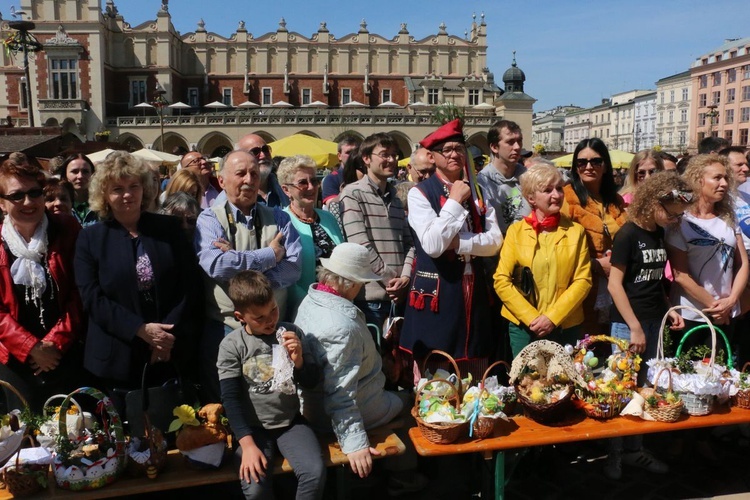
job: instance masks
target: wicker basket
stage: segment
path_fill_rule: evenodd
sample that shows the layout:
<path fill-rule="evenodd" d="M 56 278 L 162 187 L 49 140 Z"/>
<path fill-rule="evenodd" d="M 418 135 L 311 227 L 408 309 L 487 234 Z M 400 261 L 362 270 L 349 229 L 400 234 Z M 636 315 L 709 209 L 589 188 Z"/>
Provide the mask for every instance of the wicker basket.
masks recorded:
<path fill-rule="evenodd" d="M 63 401 L 60 411 L 60 415 L 66 415 L 71 402 L 72 395 L 85 394 L 99 400 L 102 408 L 103 427 L 109 444 L 113 446 L 110 453 L 89 465 L 81 465 L 72 464 L 62 458 L 59 453 L 55 458 L 53 468 L 57 485 L 61 488 L 76 491 L 98 489 L 115 481 L 125 469 L 127 462 L 127 456 L 125 452 L 125 439 L 121 419 L 110 399 L 97 389 L 86 387 L 75 390 Z M 59 418 L 59 440 L 69 440 L 66 422 L 66 418 Z"/>
<path fill-rule="evenodd" d="M 479 415 L 472 425 L 472 437 L 479 439 L 484 439 L 491 436 L 494 432 L 497 423 L 500 419 Z M 510 365 L 506 362 L 501 360 L 490 365 L 484 372 L 480 386 L 482 392 L 484 392 L 485 382 L 491 371 L 495 367 L 500 365 L 504 366 L 510 373 Z M 515 411 L 516 400 L 504 404 L 502 411 L 507 415 L 511 412 Z"/>
<path fill-rule="evenodd" d="M 574 392 L 571 386 L 566 396 L 556 402 L 545 404 L 540 404 L 534 403 L 516 390 L 518 401 L 523 408 L 526 416 L 539 423 L 548 425 L 557 423 L 565 419 L 566 415 L 573 409 L 572 397 Z"/>
<path fill-rule="evenodd" d="M 459 368 L 456 362 L 453 357 L 449 354 L 443 351 L 439 350 L 431 350 L 427 355 L 422 362 L 421 373 L 424 378 L 426 373 L 426 368 L 428 359 L 434 355 L 439 355 L 445 357 L 452 366 L 457 379 L 457 384 L 456 382 L 455 387 L 458 391 L 459 399 L 464 395 L 464 389 L 462 383 L 461 373 Z"/>
<path fill-rule="evenodd" d="M 14 497 L 28 496 L 36 493 L 47 487 L 49 465 L 28 465 L 19 463 L 20 455 L 20 450 L 16 455 L 15 466 L 8 466 L 3 472 L 3 479 L 8 490 Z M 24 437 L 30 442 L 32 448 L 34 445 L 34 440 L 28 435 Z"/>
<path fill-rule="evenodd" d="M 427 440 L 437 444 L 449 444 L 453 442 L 463 435 L 466 435 L 468 430 L 468 421 L 452 423 L 433 423 L 424 421 L 419 414 L 419 404 L 423 394 L 421 389 L 416 392 L 415 404 L 411 412 L 422 434 Z M 448 400 L 457 410 L 460 406 L 460 398 L 458 390 L 450 381 L 443 379 L 432 379 L 430 383 L 438 382 L 448 384 L 452 391 L 452 395 Z"/>
<path fill-rule="evenodd" d="M 713 325 L 709 318 L 701 311 L 690 306 L 677 305 L 669 309 L 663 318 L 660 328 L 657 349 L 657 360 L 664 361 L 663 344 L 663 337 L 669 313 L 673 311 L 684 309 L 694 312 L 702 317 L 705 323 L 694 328 L 685 333 L 678 346 L 676 353 L 677 357 L 680 353 L 683 345 L 687 337 L 700 329 L 709 328 L 711 335 L 711 354 L 708 365 L 709 369 L 713 369 L 715 361 L 717 338 L 716 332 L 719 331 L 725 342 L 728 350 L 727 355 L 727 360 L 730 368 L 732 361 L 731 348 L 725 334 Z M 677 391 L 684 404 L 682 411 L 692 416 L 704 416 L 710 414 L 713 410 L 716 396 L 712 395 L 700 395 L 692 393 Z"/>
<path fill-rule="evenodd" d="M 737 393 L 731 397 L 731 404 L 734 406 L 745 409 L 750 409 L 750 389 L 739 389 Z M 746 362 L 742 369 L 740 373 L 744 373 L 746 369 L 750 366 L 750 362 Z"/>
<path fill-rule="evenodd" d="M 11 436 L 5 439 L 0 447 L 0 466 L 2 466 L 19 450 L 23 442 L 25 432 L 23 428 L 21 428 Z M 7 389 L 15 394 L 24 406 L 24 407 L 28 407 L 28 402 L 20 392 L 13 386 L 9 383 L 3 380 L 0 380 L 0 387 Z"/>
<path fill-rule="evenodd" d="M 646 410 L 656 421 L 667 422 L 674 422 L 679 419 L 680 415 L 683 411 L 684 403 L 681 399 L 677 402 L 655 407 L 646 404 Z M 666 388 L 667 393 L 672 392 L 672 374 L 670 369 L 662 368 L 655 378 L 654 383 L 655 386 L 658 390 L 658 382 L 662 372 L 666 372 L 668 375 L 668 384 Z"/>
<path fill-rule="evenodd" d="M 141 461 L 134 457 L 129 445 L 128 450 L 129 454 L 128 467 L 128 473 L 133 476 L 138 477 L 146 476 L 150 479 L 155 479 L 160 471 L 166 466 L 168 448 L 166 439 L 163 434 L 159 429 L 152 425 L 148 413 L 144 412 L 144 436 L 140 437 L 141 442 L 147 445 L 149 454 L 145 461 Z"/>

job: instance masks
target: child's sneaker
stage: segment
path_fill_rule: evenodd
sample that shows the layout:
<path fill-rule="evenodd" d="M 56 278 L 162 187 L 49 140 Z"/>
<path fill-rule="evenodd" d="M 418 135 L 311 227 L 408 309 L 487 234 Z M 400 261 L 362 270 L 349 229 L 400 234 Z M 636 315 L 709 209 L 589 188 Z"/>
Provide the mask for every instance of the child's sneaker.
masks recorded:
<path fill-rule="evenodd" d="M 611 480 L 620 480 L 622 476 L 622 457 L 621 453 L 612 451 L 608 456 L 605 464 L 603 468 L 603 472 L 606 477 Z"/>
<path fill-rule="evenodd" d="M 669 468 L 667 464 L 658 460 L 648 451 L 648 450 L 642 449 L 636 451 L 622 453 L 622 463 L 627 465 L 641 468 L 649 471 L 655 473 L 663 474 L 668 472 Z"/>

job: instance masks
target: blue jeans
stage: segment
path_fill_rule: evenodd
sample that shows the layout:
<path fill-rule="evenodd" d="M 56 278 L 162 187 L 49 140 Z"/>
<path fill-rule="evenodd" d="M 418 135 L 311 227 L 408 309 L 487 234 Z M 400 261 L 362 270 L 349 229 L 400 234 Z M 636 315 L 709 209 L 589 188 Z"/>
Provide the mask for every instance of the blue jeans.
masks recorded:
<path fill-rule="evenodd" d="M 391 301 L 355 301 L 355 305 L 364 313 L 367 325 L 376 325 L 379 333 L 382 339 L 384 325 L 390 313 Z M 378 347 L 380 347 L 380 339 L 375 338 L 375 333 L 371 328 L 371 332 L 373 335 L 373 339 Z"/>
<path fill-rule="evenodd" d="M 641 368 L 638 374 L 638 385 L 643 386 L 647 380 L 647 367 L 645 362 L 656 357 L 657 348 L 659 336 L 659 329 L 661 325 L 661 318 L 654 320 L 641 321 L 640 324 L 644 332 L 646 339 L 646 344 L 644 352 L 640 355 L 642 360 Z M 626 323 L 612 322 L 610 332 L 610 336 L 630 342 L 631 336 L 631 331 Z M 612 350 L 615 352 L 619 349 L 613 345 Z"/>
<path fill-rule="evenodd" d="M 297 480 L 296 500 L 317 500 L 322 498 L 325 484 L 326 472 L 318 439 L 310 427 L 297 419 L 289 427 L 268 430 L 254 427 L 252 436 L 256 445 L 263 453 L 267 460 L 266 477 L 261 479 L 259 483 L 241 481 L 242 492 L 247 500 L 274 500 L 272 473 L 275 455 L 277 451 L 286 459 L 292 467 Z M 238 466 L 241 462 L 242 452 L 241 446 L 235 453 L 235 461 Z"/>

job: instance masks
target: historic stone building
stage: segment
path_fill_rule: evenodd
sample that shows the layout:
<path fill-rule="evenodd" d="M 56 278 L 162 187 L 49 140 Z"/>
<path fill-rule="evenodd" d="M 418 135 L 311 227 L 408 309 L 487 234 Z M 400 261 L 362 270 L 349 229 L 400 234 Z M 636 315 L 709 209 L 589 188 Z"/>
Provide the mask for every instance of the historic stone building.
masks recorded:
<path fill-rule="evenodd" d="M 695 138 L 689 134 L 691 112 L 691 79 L 689 70 L 660 79 L 656 82 L 657 100 L 657 123 L 656 128 L 657 142 L 664 150 L 673 154 L 683 154 L 689 149 L 693 150 L 698 147 Z"/>
<path fill-rule="evenodd" d="M 21 0 L 21 8 L 36 26 L 32 32 L 44 48 L 30 56 L 31 110 L 37 125 L 57 126 L 83 140 L 92 140 L 97 133 L 108 131 L 112 140 L 169 151 L 176 146 L 196 148 L 210 155 L 227 150 L 245 133 L 260 133 L 270 141 L 300 132 L 334 141 L 349 131 L 364 136 L 379 130 L 394 134 L 404 155 L 435 126 L 431 117 L 439 106 L 448 102 L 460 108 L 465 117 L 465 128 L 470 141 L 486 151 L 486 131 L 495 120 L 505 118 L 517 121 L 530 138 L 533 99 L 522 91 L 525 76 L 514 62 L 503 78 L 505 88 L 498 87 L 487 64 L 487 24 L 483 14 L 474 20 L 466 37 L 452 36 L 442 24 L 436 34 L 418 40 L 411 36 L 405 22 L 393 38 L 370 33 L 363 19 L 357 31 L 337 38 L 322 21 L 317 31 L 309 36 L 290 30 L 283 18 L 275 31 L 255 36 L 242 20 L 228 37 L 209 31 L 201 19 L 192 33 L 180 34 L 173 26 L 168 0 L 154 1 L 155 19 L 132 25 L 120 15 L 114 0 L 87 0 Z M 23 95 L 26 83 L 18 54 L 13 60 L 4 52 L 0 61 L 0 116 L 11 116 L 19 126 L 28 123 L 29 106 Z M 169 103 L 184 103 L 184 109 L 149 107 L 161 97 Z M 0 19 L 3 39 L 14 32 Z"/>

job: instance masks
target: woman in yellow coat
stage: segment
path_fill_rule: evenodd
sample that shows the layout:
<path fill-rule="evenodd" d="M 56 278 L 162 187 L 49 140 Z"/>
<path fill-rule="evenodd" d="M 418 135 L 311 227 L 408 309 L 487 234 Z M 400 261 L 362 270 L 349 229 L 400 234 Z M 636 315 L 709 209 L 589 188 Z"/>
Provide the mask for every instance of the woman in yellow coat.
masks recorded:
<path fill-rule="evenodd" d="M 514 358 L 529 342 L 543 338 L 556 341 L 562 344 L 574 343 L 580 335 L 580 325 L 584 318 L 582 304 L 592 286 L 590 257 L 584 228 L 560 213 L 564 198 L 562 177 L 554 166 L 541 164 L 529 169 L 520 179 L 522 194 L 533 208 L 530 215 L 510 226 L 507 232 L 494 278 L 495 289 L 503 304 L 502 315 L 510 321 L 509 332 L 511 348 Z"/>

